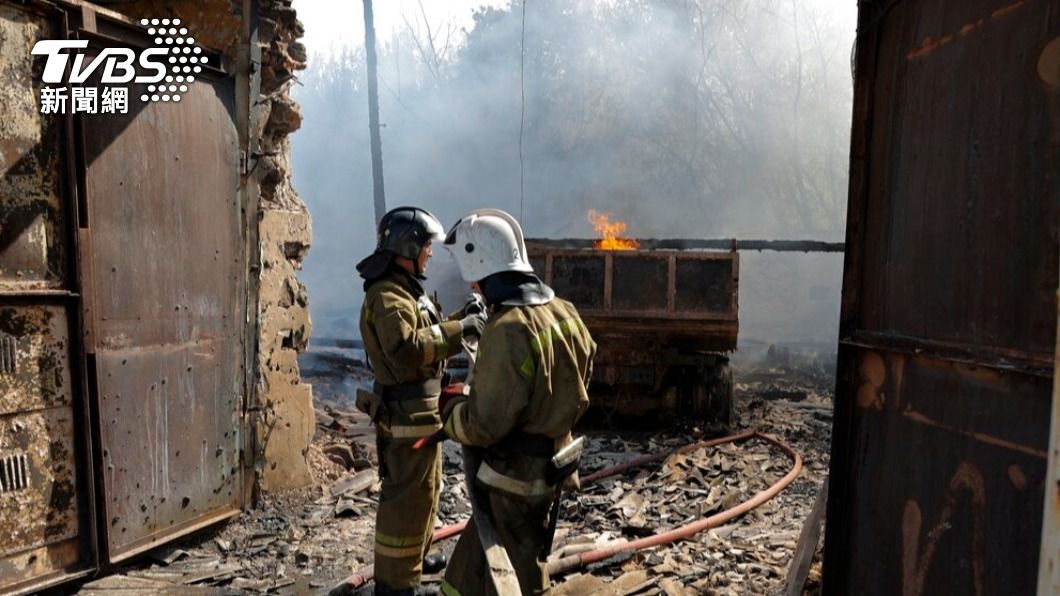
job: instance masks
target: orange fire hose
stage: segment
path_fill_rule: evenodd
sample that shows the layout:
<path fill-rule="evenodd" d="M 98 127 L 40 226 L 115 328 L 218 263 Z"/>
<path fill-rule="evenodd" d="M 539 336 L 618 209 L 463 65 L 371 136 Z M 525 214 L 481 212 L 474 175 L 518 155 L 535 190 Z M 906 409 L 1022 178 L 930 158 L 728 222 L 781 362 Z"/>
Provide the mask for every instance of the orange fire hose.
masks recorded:
<path fill-rule="evenodd" d="M 801 456 L 785 443 L 770 436 L 753 431 L 695 444 L 677 450 L 671 453 L 684 453 L 698 449 L 736 441 L 754 438 L 760 439 L 777 446 L 793 460 L 793 466 L 787 474 L 765 490 L 761 491 L 745 502 L 711 516 L 665 532 L 636 540 L 562 558 L 548 565 L 549 575 L 559 575 L 589 564 L 607 559 L 621 552 L 627 552 L 667 544 L 691 537 L 704 530 L 712 528 L 742 515 L 764 503 L 780 492 L 796 478 L 801 471 L 802 463 Z M 641 458 L 589 476 L 585 480 L 607 477 L 633 466 L 665 458 L 671 454 L 662 454 Z"/>
<path fill-rule="evenodd" d="M 671 530 L 636 540 L 573 555 L 556 560 L 549 564 L 548 571 L 550 575 L 560 575 L 589 564 L 605 560 L 617 554 L 662 545 L 689 538 L 705 530 L 716 527 L 757 507 L 769 500 L 789 485 L 801 473 L 802 463 L 801 456 L 785 443 L 771 436 L 754 431 L 745 431 L 737 434 L 692 444 L 667 452 L 639 457 L 615 466 L 598 471 L 583 478 L 581 484 L 586 485 L 601 479 L 619 474 L 629 469 L 648 463 L 665 459 L 675 454 L 686 453 L 723 444 L 753 439 L 761 439 L 779 448 L 792 459 L 793 464 L 788 473 L 775 483 L 746 501 L 716 514 Z M 343 581 L 339 586 L 347 589 L 360 587 L 368 583 L 374 576 L 372 565 L 361 569 Z M 466 520 L 437 530 L 432 537 L 434 542 L 457 535 L 468 525 Z"/>

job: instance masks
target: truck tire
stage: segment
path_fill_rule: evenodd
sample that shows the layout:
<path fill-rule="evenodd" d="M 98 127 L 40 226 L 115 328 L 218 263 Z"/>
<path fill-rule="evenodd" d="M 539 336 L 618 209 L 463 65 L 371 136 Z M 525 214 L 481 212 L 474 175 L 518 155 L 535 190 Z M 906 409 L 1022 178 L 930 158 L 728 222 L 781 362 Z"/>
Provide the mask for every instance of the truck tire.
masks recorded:
<path fill-rule="evenodd" d="M 733 412 L 733 379 L 732 370 L 727 359 L 720 357 L 715 365 L 701 368 L 695 388 L 694 406 L 698 417 L 708 429 L 727 432 L 732 424 Z"/>

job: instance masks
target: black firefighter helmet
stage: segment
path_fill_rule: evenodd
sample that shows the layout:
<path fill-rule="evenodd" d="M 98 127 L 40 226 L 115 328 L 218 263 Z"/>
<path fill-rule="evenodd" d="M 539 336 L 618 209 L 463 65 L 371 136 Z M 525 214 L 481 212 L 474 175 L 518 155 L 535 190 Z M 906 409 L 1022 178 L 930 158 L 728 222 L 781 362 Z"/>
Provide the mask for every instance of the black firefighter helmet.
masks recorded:
<path fill-rule="evenodd" d="M 370 280 L 380 277 L 387 269 L 394 256 L 400 256 L 416 262 L 424 246 L 431 241 L 443 242 L 445 234 L 443 226 L 437 218 L 426 210 L 416 207 L 398 207 L 387 212 L 379 222 L 377 234 L 377 244 L 374 253 L 357 264 L 357 269 L 363 279 Z"/>

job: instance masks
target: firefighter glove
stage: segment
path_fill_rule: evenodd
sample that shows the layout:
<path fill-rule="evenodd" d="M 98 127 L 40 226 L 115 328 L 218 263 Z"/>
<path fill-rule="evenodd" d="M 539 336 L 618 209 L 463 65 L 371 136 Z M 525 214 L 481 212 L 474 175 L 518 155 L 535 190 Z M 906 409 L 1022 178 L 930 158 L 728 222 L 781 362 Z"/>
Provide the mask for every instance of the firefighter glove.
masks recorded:
<path fill-rule="evenodd" d="M 478 337 L 481 335 L 486 323 L 486 317 L 484 313 L 468 314 L 460 321 L 462 330 L 463 337 L 473 336 Z"/>

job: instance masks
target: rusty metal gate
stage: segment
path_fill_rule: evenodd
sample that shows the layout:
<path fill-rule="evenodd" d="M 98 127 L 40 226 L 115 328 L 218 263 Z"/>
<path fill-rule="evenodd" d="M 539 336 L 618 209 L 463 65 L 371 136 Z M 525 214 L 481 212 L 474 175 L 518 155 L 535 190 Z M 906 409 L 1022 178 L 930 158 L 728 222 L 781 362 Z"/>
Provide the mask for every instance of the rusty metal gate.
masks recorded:
<path fill-rule="evenodd" d="M 232 78 L 206 70 L 177 103 L 138 103 L 139 111 L 122 116 L 85 116 L 81 122 L 79 159 L 84 178 L 80 247 L 85 299 L 85 347 L 98 422 L 101 514 L 109 561 L 119 561 L 165 541 L 237 513 L 242 503 L 241 424 L 243 377 L 244 261 L 240 196 L 240 147 L 235 121 L 235 92 Z M 149 47 L 150 39 L 141 31 L 99 17 L 83 21 L 79 33 L 95 44 Z M 137 96 L 148 91 L 135 85 L 129 92 Z"/>
<path fill-rule="evenodd" d="M 5 116 L 0 123 L 0 592 L 26 592 L 85 574 L 237 513 L 244 501 L 243 463 L 247 271 L 234 79 L 221 70 L 207 67 L 178 104 L 129 102 L 129 115 L 41 116 L 38 99 L 44 60 L 29 53 L 36 41 L 74 36 L 90 39 L 89 56 L 103 47 L 146 47 L 151 41 L 135 27 L 82 6 L 0 1 L 0 54 L 7 60 L 0 72 L 0 98 Z M 145 92 L 133 84 L 130 96 Z"/>
<path fill-rule="evenodd" d="M 825 592 L 835 594 L 1029 594 L 1036 589 L 1057 328 L 1058 226 L 1060 219 L 1060 71 L 1042 74 L 1050 44 L 1060 36 L 1060 3 L 1041 0 L 908 0 L 860 3 L 847 241 L 825 556 Z"/>

